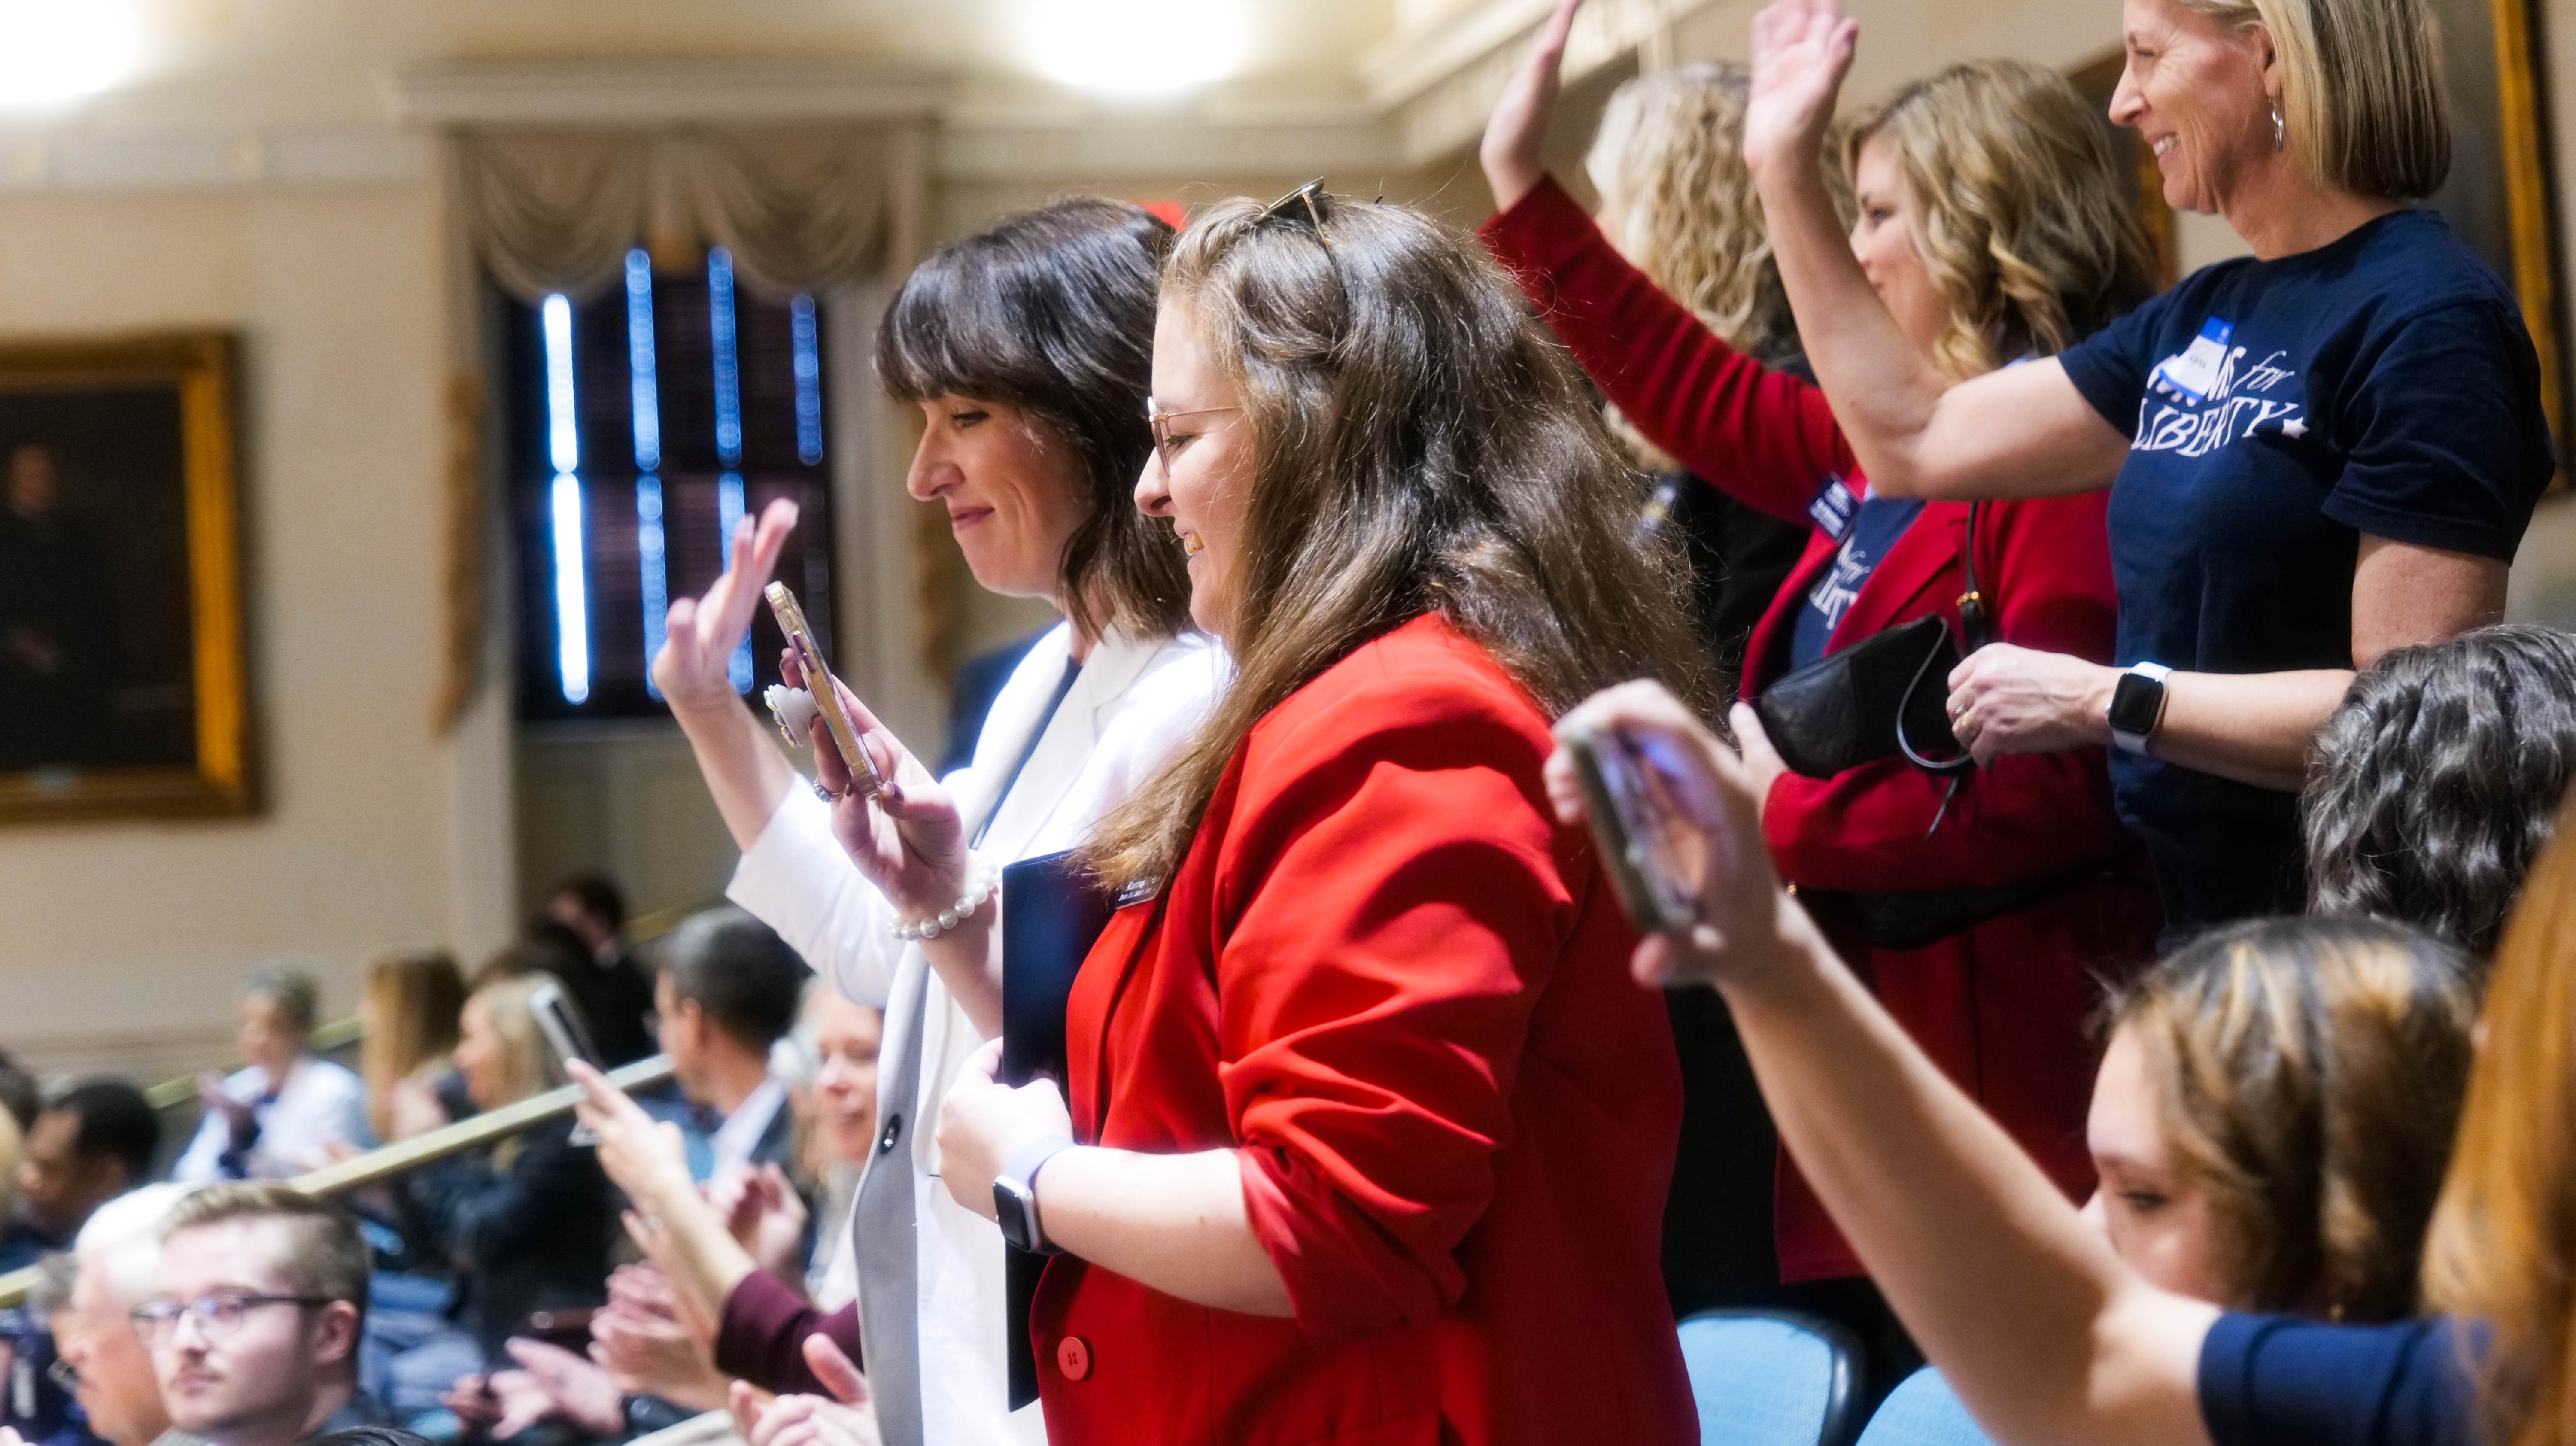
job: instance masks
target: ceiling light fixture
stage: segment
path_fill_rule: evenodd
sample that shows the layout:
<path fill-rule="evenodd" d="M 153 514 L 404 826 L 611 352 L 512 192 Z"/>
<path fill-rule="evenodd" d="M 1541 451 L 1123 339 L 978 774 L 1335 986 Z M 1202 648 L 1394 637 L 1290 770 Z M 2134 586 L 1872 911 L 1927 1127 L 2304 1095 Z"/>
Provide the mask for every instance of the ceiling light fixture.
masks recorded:
<path fill-rule="evenodd" d="M 1234 73 L 1244 60 L 1248 39 L 1243 0 L 1037 0 L 1025 8 L 1028 54 L 1043 72 L 1068 84 L 1090 90 L 1140 97 L 1173 94 L 1211 83 Z"/>
<path fill-rule="evenodd" d="M 128 80 L 140 69 L 145 56 L 145 28 L 135 0 L 0 0 L 0 111 L 27 113 L 62 109 Z"/>

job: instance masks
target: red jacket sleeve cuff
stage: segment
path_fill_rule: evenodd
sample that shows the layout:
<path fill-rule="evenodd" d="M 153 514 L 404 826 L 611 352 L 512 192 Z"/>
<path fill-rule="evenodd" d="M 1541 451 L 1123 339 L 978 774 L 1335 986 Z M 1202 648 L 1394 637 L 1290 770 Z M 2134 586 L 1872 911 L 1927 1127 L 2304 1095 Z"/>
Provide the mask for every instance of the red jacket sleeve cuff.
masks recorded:
<path fill-rule="evenodd" d="M 1318 1350 L 1327 1348 L 1395 1326 L 1429 1320 L 1463 1288 L 1463 1277 L 1443 1289 L 1370 1219 L 1342 1199 L 1287 1149 L 1254 1146 L 1237 1149 L 1247 1214 L 1255 1236 L 1281 1275 L 1301 1331 Z"/>

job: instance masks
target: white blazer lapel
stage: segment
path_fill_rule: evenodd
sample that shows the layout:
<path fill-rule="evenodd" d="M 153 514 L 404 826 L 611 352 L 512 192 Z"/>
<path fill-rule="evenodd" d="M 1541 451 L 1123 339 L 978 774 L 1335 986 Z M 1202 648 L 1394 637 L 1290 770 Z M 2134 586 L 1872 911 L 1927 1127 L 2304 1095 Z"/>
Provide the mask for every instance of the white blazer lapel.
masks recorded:
<path fill-rule="evenodd" d="M 997 857 L 1018 857 L 1048 825 L 1082 771 L 1097 742 L 1103 710 L 1120 698 L 1159 650 L 1159 643 L 1139 643 L 1114 633 L 1098 641 L 1009 796 L 1001 801 L 1000 812 L 986 838 L 986 850 Z M 1060 682 L 1062 659 L 1045 681 Z M 997 767 L 1007 773 L 1010 761 L 1004 760 Z M 1044 708 L 1043 694 L 1034 707 Z"/>
<path fill-rule="evenodd" d="M 1069 655 L 1070 629 L 1061 623 L 1038 640 L 1016 668 L 992 704 L 978 737 L 971 765 L 950 777 L 951 791 L 970 838 L 982 826 L 995 805 L 1000 790 L 1053 693 Z"/>

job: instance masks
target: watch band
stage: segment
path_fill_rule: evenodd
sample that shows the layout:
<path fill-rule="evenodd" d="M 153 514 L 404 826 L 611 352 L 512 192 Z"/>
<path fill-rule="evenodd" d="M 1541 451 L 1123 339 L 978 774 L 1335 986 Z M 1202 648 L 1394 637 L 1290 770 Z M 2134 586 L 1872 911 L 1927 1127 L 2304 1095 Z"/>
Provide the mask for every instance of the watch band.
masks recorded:
<path fill-rule="evenodd" d="M 1035 1178 L 1044 1164 L 1061 1151 L 1075 1147 L 1075 1141 L 1058 1135 L 1035 1141 L 1016 1154 L 995 1179 L 994 1188 L 997 1216 L 1006 1239 L 1017 1248 L 1032 1253 L 1059 1253 L 1047 1242 L 1040 1223 L 1034 1188 Z"/>
<path fill-rule="evenodd" d="M 2113 744 L 2122 750 L 2140 756 L 2148 756 L 2150 739 L 2160 729 L 2168 699 L 2167 682 L 2174 670 L 2168 666 L 2142 660 L 2131 666 L 2121 681 L 2124 686 L 2130 678 L 2141 679 L 2155 688 L 2154 714 L 2141 729 L 2123 729 L 2117 690 L 2108 717 Z"/>

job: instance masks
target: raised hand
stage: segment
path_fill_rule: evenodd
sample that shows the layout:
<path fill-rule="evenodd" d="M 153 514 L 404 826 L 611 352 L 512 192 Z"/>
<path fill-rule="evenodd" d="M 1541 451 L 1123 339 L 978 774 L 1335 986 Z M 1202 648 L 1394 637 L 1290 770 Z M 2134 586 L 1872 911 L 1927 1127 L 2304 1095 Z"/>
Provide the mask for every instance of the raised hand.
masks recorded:
<path fill-rule="evenodd" d="M 1547 126 L 1561 86 L 1563 54 L 1580 0 L 1563 0 L 1539 30 L 1523 66 L 1498 98 L 1480 147 L 1479 159 L 1499 209 L 1508 209 L 1537 186 L 1546 173 L 1541 156 Z"/>
<path fill-rule="evenodd" d="M 575 1108 L 577 1120 L 597 1137 L 596 1155 L 603 1171 L 649 1217 L 678 1208 L 678 1203 L 697 1194 L 677 1124 L 655 1120 L 596 1069 L 579 1060 L 566 1063 L 566 1074 L 586 1092 Z"/>
<path fill-rule="evenodd" d="M 799 516 L 794 502 L 779 498 L 763 509 L 756 526 L 748 520 L 738 524 L 731 542 L 730 566 L 699 599 L 680 599 L 669 607 L 664 644 L 652 662 L 652 679 L 675 710 L 714 703 L 732 706 L 736 697 L 728 673 L 729 660 L 747 636 L 766 582 Z"/>
<path fill-rule="evenodd" d="M 1855 52 L 1858 24 L 1842 16 L 1837 0 L 1774 0 L 1755 15 L 1753 23 L 1753 76 L 1744 125 L 1744 158 L 1757 177 L 1772 163 L 1813 162 L 1818 155 Z"/>

